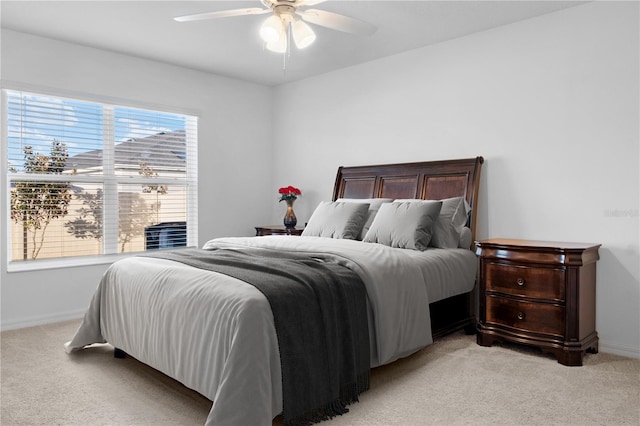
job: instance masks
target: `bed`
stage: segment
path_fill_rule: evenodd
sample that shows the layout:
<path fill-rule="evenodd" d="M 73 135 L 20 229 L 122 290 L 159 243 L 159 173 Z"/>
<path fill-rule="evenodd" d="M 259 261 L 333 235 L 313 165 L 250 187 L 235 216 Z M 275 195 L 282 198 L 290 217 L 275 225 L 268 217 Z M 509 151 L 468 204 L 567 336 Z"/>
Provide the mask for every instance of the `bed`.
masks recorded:
<path fill-rule="evenodd" d="M 202 247 L 206 251 L 234 252 L 242 256 L 293 257 L 355 272 L 366 292 L 365 332 L 368 336 L 369 369 L 395 361 L 431 344 L 434 338 L 461 329 L 473 332 L 475 323 L 473 296 L 477 264 L 470 246 L 475 237 L 478 192 L 483 157 L 465 159 L 368 166 L 340 167 L 337 172 L 332 201 L 320 204 L 330 209 L 338 207 L 357 210 L 362 218 L 359 235 L 352 238 L 327 238 L 319 205 L 301 237 L 282 236 L 220 238 L 209 241 Z M 273 311 L 263 291 L 235 277 L 171 260 L 151 257 L 132 257 L 114 263 L 104 274 L 79 329 L 64 349 L 72 354 L 93 343 L 111 343 L 118 353 L 126 353 L 177 380 L 214 401 L 206 424 L 271 424 L 273 418 L 283 412 L 283 360 L 288 348 L 279 346 Z M 409 211 L 433 211 L 433 202 L 415 200 L 456 200 L 456 215 L 463 208 L 465 222 L 456 235 L 455 244 L 445 243 L 441 233 L 437 247 L 420 247 L 417 231 L 406 241 L 387 234 L 388 218 Z M 439 208 L 433 221 L 442 220 Z M 372 208 L 377 200 L 389 201 Z M 439 223 L 434 222 L 431 240 Z M 353 206 L 364 203 L 366 209 Z M 403 244 L 416 245 L 405 249 Z"/>

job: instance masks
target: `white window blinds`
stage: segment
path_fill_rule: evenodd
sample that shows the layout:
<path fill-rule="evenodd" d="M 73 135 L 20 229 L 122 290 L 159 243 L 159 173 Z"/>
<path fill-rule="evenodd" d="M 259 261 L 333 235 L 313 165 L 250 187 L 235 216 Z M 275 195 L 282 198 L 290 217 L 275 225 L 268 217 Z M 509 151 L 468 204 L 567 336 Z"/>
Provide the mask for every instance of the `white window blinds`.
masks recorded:
<path fill-rule="evenodd" d="M 45 259 L 132 252 L 197 244 L 197 118 L 192 116 L 13 91 L 5 91 L 5 103 L 8 170 L 7 175 L 10 188 L 9 262 L 24 262 Z"/>

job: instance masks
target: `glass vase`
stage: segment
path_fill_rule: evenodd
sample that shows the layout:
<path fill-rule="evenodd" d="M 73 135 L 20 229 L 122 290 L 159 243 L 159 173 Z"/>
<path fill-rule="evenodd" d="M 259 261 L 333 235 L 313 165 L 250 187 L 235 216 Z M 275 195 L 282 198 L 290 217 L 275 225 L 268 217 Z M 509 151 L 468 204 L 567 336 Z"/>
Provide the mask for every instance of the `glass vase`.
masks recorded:
<path fill-rule="evenodd" d="M 295 199 L 291 199 L 289 200 L 285 200 L 287 205 L 287 209 L 284 218 L 284 226 L 288 229 L 294 229 L 297 223 L 297 219 L 293 210 L 293 206 Z"/>

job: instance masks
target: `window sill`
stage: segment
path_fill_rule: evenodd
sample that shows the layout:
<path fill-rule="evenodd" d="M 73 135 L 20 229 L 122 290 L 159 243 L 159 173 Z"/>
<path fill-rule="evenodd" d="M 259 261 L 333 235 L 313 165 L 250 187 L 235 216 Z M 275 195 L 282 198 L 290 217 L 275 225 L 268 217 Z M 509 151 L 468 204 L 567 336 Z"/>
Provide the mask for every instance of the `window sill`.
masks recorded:
<path fill-rule="evenodd" d="M 8 262 L 7 267 L 7 273 L 27 272 L 53 269 L 68 268 L 90 266 L 109 264 L 113 263 L 118 260 L 138 255 L 146 252 L 133 252 L 129 253 L 89 256 L 39 260 L 31 261 L 20 261 Z M 185 247 L 174 249 L 164 249 L 161 251 L 172 251 L 181 250 L 187 248 L 195 248 L 193 247 Z M 152 250 L 155 252 L 158 250 Z"/>

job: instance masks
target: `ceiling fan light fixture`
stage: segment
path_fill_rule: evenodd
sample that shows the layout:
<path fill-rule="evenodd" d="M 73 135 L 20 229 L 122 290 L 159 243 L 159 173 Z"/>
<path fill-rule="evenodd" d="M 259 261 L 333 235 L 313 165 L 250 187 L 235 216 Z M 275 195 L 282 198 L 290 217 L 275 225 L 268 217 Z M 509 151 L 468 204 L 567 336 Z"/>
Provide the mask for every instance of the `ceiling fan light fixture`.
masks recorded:
<path fill-rule="evenodd" d="M 274 43 L 283 38 L 284 33 L 283 24 L 282 20 L 278 16 L 272 15 L 264 21 L 260 29 L 260 35 L 265 43 Z"/>
<path fill-rule="evenodd" d="M 301 20 L 297 20 L 292 26 L 292 35 L 297 48 L 302 50 L 312 44 L 315 40 L 316 36 L 311 27 Z"/>
<path fill-rule="evenodd" d="M 287 51 L 287 37 L 283 35 L 282 37 L 275 41 L 269 42 L 266 43 L 266 49 L 273 52 L 278 53 L 286 53 Z"/>

